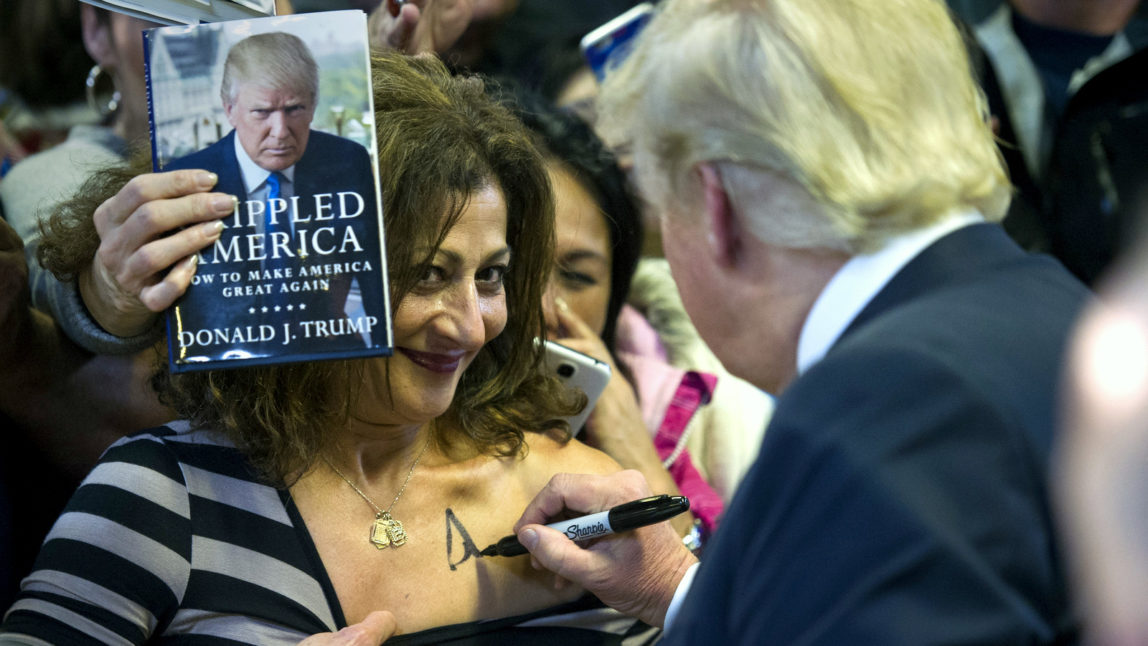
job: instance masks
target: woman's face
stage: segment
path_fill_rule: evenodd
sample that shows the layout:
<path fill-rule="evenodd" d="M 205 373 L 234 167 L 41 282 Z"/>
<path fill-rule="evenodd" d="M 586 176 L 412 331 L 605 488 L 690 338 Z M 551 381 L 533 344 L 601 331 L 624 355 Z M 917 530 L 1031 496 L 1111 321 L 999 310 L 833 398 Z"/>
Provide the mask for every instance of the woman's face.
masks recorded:
<path fill-rule="evenodd" d="M 398 306 L 393 322 L 395 351 L 391 358 L 371 363 L 367 386 L 380 393 L 386 393 L 385 364 L 389 370 L 393 405 L 386 407 L 385 398 L 369 400 L 384 403 L 373 412 L 361 411 L 360 418 L 375 423 L 398 424 L 425 423 L 443 414 L 451 404 L 461 376 L 484 345 L 501 333 L 507 323 L 507 307 L 503 277 L 510 260 L 510 251 L 506 241 L 507 209 L 501 191 L 490 186 L 472 194 L 460 217 L 448 233 L 433 259 L 431 268 Z"/>
<path fill-rule="evenodd" d="M 605 326 L 611 288 L 612 256 L 609 230 L 606 218 L 591 195 L 565 168 L 553 163 L 548 163 L 548 171 L 554 191 L 556 207 L 556 266 L 550 278 L 545 299 L 545 306 L 548 334 L 552 339 L 567 336 L 566 331 L 559 329 L 552 307 L 554 296 L 560 296 L 575 314 L 600 336 Z"/>

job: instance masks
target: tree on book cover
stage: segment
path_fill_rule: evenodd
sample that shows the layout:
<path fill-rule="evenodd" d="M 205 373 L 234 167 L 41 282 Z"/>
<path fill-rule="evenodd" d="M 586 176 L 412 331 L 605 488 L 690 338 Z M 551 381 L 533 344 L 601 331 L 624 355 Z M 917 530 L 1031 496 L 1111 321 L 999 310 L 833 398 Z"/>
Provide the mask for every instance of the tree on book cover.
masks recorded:
<path fill-rule="evenodd" d="M 218 242 L 200 253 L 197 273 L 186 295 L 167 312 L 168 342 L 172 371 L 391 354 L 392 342 L 378 183 L 365 14 L 357 10 L 160 28 L 145 33 L 154 170 L 206 169 L 219 175 L 215 190 L 236 195 L 237 205 Z"/>

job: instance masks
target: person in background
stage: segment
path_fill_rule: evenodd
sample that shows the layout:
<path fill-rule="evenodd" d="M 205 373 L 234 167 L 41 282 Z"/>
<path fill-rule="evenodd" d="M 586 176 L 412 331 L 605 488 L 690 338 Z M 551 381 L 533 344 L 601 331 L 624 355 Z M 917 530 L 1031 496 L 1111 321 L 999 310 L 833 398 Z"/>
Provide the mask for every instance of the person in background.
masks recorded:
<path fill-rule="evenodd" d="M 103 331 L 86 316 L 75 284 L 61 284 L 40 268 L 35 259 L 40 235 L 39 221 L 54 205 L 71 196 L 93 169 L 123 161 L 131 146 L 145 143 L 148 131 L 148 122 L 141 31 L 155 25 L 139 19 L 97 8 L 85 3 L 80 6 L 83 44 L 96 64 L 91 73 L 93 79 L 110 77 L 114 96 L 92 94 L 91 102 L 102 111 L 106 121 L 99 125 L 77 125 L 69 131 L 68 139 L 59 145 L 16 164 L 0 186 L 0 208 L 25 245 L 32 291 L 32 305 L 52 318 L 72 340 L 89 352 L 128 354 L 151 346 L 155 336 L 139 336 L 126 342 Z"/>
<path fill-rule="evenodd" d="M 550 638 L 630 635 L 638 624 L 606 611 L 575 586 L 556 587 L 552 576 L 532 570 L 527 558 L 486 558 L 478 550 L 505 535 L 522 505 L 560 468 L 614 472 L 616 462 L 570 438 L 561 420 L 585 405 L 539 369 L 542 351 L 532 340 L 544 334 L 542 295 L 553 258 L 553 218 L 550 185 L 541 159 L 519 121 L 487 96 L 479 79 L 452 77 L 438 59 L 378 53 L 372 63 L 395 344 L 392 358 L 323 362 L 155 376 L 161 396 L 185 419 L 120 440 L 106 452 L 47 538 L 37 564 L 5 619 L 0 640 L 33 637 L 52 643 L 94 638 L 107 643 L 194 634 L 210 643 L 286 644 L 355 626 L 377 642 L 397 629 L 416 644 L 487 637 L 494 640 L 537 634 L 516 625 L 542 620 Z M 99 173 L 67 207 L 90 234 L 74 240 L 68 227 L 44 240 L 47 249 L 59 244 L 72 262 L 52 269 L 70 274 L 96 251 L 88 215 L 97 203 L 114 213 L 133 213 L 143 198 L 157 216 L 172 216 L 173 231 L 208 212 L 213 196 L 192 179 L 203 171 L 135 175 L 126 169 Z"/>
<path fill-rule="evenodd" d="M 4 176 L 11 166 L 29 154 L 50 148 L 64 139 L 69 128 L 79 123 L 94 123 L 98 118 L 97 112 L 85 105 L 85 76 L 93 64 L 81 41 L 75 37 L 80 31 L 80 3 L 75 0 L 8 0 L 0 5 L 0 177 Z"/>
<path fill-rule="evenodd" d="M 521 516 L 515 532 L 539 565 L 586 587 L 611 606 L 666 628 L 666 644 L 1066 644 L 1079 639 L 1079 626 L 1047 490 L 1059 372 L 1071 326 L 1089 298 L 1089 290 L 1053 259 L 1026 254 L 997 224 L 1008 207 L 1010 188 L 959 29 L 941 0 L 667 0 L 623 64 L 606 78 L 598 102 L 598 127 L 607 142 L 633 151 L 635 182 L 660 219 L 663 245 L 687 310 L 704 339 L 729 370 L 779 397 L 756 461 L 744 479 L 699 564 L 668 525 L 656 525 L 580 547 L 540 523 L 557 514 L 593 512 L 644 495 L 650 488 L 634 471 L 603 477 L 566 474 L 555 477 Z"/>
<path fill-rule="evenodd" d="M 1003 225 L 1025 248 L 1052 253 L 1087 284 L 1096 280 L 1118 253 L 1132 241 L 1134 224 L 1144 204 L 1145 170 L 1148 166 L 1148 94 L 1140 81 L 1148 71 L 1148 15 L 1140 0 L 1009 0 L 971 25 L 975 40 L 988 62 L 982 79 L 999 132 L 1002 152 L 1018 194 Z"/>
<path fill-rule="evenodd" d="M 546 299 L 548 338 L 608 363 L 613 373 L 608 386 L 597 402 L 581 438 L 615 458 L 625 467 L 641 470 L 656 493 L 684 493 L 691 501 L 690 512 L 671 521 L 696 546 L 716 528 L 722 509 L 756 450 L 769 410 L 769 396 L 727 373 L 690 326 L 663 259 L 640 258 L 643 240 L 642 216 L 622 169 L 585 122 L 518 83 L 504 82 L 517 115 L 537 137 L 555 193 L 557 251 Z"/>

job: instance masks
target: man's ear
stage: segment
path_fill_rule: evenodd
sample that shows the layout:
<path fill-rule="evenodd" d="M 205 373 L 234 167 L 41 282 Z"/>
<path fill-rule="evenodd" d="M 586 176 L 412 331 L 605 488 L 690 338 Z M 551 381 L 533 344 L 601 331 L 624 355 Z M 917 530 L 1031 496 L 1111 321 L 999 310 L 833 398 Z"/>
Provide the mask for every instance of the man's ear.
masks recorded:
<path fill-rule="evenodd" d="M 736 213 L 721 178 L 720 170 L 714 163 L 709 162 L 698 165 L 697 169 L 702 183 L 707 241 L 710 251 L 717 262 L 724 266 L 732 266 L 737 263 L 743 243 Z"/>
<path fill-rule="evenodd" d="M 118 62 L 112 40 L 110 17 L 100 15 L 98 9 L 85 3 L 80 4 L 81 14 L 82 38 L 85 49 L 91 58 L 102 68 L 110 73 L 114 70 Z"/>

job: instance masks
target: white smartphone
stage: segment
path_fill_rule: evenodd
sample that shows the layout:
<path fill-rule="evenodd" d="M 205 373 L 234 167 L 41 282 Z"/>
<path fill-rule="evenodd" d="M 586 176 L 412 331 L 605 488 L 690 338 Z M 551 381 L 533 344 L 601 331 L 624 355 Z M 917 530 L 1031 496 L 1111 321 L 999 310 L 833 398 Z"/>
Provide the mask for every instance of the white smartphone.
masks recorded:
<path fill-rule="evenodd" d="M 635 38 L 654 14 L 656 9 L 651 2 L 642 2 L 585 35 L 580 42 L 580 50 L 587 63 L 599 81 L 603 80 L 608 70 L 622 61 L 625 57 Z"/>
<path fill-rule="evenodd" d="M 579 390 L 586 394 L 588 401 L 586 407 L 578 414 L 567 419 L 574 436 L 580 433 L 598 398 L 606 387 L 611 375 L 611 370 L 609 364 L 560 344 L 550 341 L 544 341 L 545 356 L 544 363 L 547 370 L 565 383 L 567 387 Z"/>

